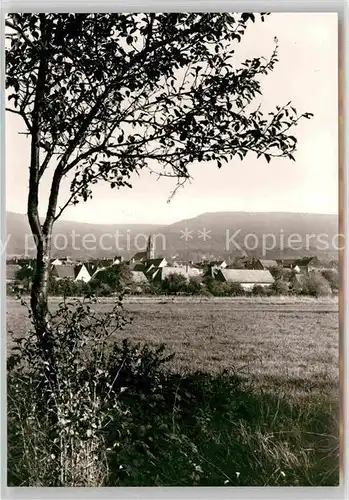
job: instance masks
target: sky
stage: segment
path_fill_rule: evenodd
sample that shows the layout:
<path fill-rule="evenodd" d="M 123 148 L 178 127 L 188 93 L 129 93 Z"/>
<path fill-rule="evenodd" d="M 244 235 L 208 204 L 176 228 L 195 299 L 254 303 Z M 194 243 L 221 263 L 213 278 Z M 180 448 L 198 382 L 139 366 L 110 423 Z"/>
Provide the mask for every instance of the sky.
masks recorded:
<path fill-rule="evenodd" d="M 274 49 L 274 37 L 278 37 L 279 49 L 279 61 L 272 72 L 263 80 L 262 95 L 255 102 L 268 111 L 292 101 L 298 112 L 312 112 L 315 116 L 310 120 L 302 120 L 294 130 L 299 142 L 295 163 L 287 159 L 273 159 L 270 163 L 251 155 L 242 162 L 235 158 L 218 170 L 215 164 L 194 164 L 190 169 L 193 180 L 178 192 L 169 204 L 168 199 L 175 186 L 174 179 L 158 179 L 146 172 L 132 180 L 133 189 L 112 190 L 108 185 L 101 183 L 95 187 L 93 200 L 66 209 L 61 219 L 95 223 L 143 223 L 168 224 L 204 213 L 224 211 L 338 213 L 338 60 L 337 15 L 332 13 L 279 13 L 268 16 L 264 23 L 258 22 L 251 24 L 239 48 L 239 58 L 268 57 Z M 8 211 L 25 213 L 28 187 L 29 141 L 22 133 L 25 129 L 20 117 L 7 112 L 6 121 L 6 206 Z M 47 175 L 40 192 L 40 213 L 45 214 L 50 179 Z M 65 183 L 62 187 L 61 200 L 65 199 L 69 192 L 69 185 Z"/>

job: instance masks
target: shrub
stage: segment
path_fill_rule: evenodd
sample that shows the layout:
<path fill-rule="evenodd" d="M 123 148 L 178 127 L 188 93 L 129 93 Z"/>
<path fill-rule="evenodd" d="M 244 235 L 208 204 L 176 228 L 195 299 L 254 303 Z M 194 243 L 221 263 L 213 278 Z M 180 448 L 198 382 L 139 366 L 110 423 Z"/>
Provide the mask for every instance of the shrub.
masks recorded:
<path fill-rule="evenodd" d="M 299 295 L 303 293 L 303 287 L 304 285 L 295 278 L 291 281 L 290 292 L 291 293 L 295 295 Z"/>
<path fill-rule="evenodd" d="M 187 291 L 188 294 L 192 295 L 196 295 L 201 293 L 202 287 L 202 281 L 200 277 L 190 277 L 186 287 Z"/>
<path fill-rule="evenodd" d="M 16 345 L 8 361 L 9 420 L 12 431 L 12 449 L 16 448 L 14 439 L 21 444 L 20 458 L 11 473 L 12 477 L 18 473 L 24 478 L 25 486 L 102 486 L 108 473 L 103 432 L 111 408 L 117 411 L 119 403 L 112 392 L 117 376 L 112 380 L 105 375 L 108 369 L 107 340 L 114 331 L 122 329 L 127 322 L 120 300 L 115 304 L 111 312 L 102 316 L 93 310 L 94 301 L 76 301 L 71 302 L 63 301 L 50 319 L 51 354 L 48 358 L 33 328 L 26 337 L 13 339 Z"/>
<path fill-rule="evenodd" d="M 269 270 L 272 275 L 273 276 L 275 280 L 280 279 L 282 279 L 283 275 L 283 268 L 278 266 L 274 266 L 269 269 Z"/>
<path fill-rule="evenodd" d="M 187 278 L 183 275 L 175 273 L 170 274 L 162 281 L 161 286 L 162 291 L 168 294 L 173 294 L 186 293 L 187 291 L 188 282 Z"/>
<path fill-rule="evenodd" d="M 274 282 L 271 286 L 271 288 L 274 294 L 279 295 L 287 295 L 289 292 L 289 286 L 287 282 L 282 279 L 278 279 L 274 281 Z"/>
<path fill-rule="evenodd" d="M 229 283 L 229 296 L 241 296 L 245 295 L 245 291 L 241 285 L 240 283 Z"/>
<path fill-rule="evenodd" d="M 162 292 L 161 283 L 155 282 L 148 282 L 143 285 L 142 284 L 143 291 L 145 294 L 154 295 L 160 295 Z"/>
<path fill-rule="evenodd" d="M 330 270 L 326 270 L 322 271 L 322 275 L 330 285 L 332 292 L 338 292 L 340 284 L 339 273 L 337 269 L 328 269 Z"/>
<path fill-rule="evenodd" d="M 252 294 L 256 296 L 264 296 L 266 295 L 266 291 L 264 287 L 260 285 L 254 285 L 252 289 Z"/>
<path fill-rule="evenodd" d="M 89 283 L 89 286 L 92 292 L 98 291 L 100 295 L 101 294 L 106 294 L 106 290 L 110 290 L 109 294 L 113 292 L 122 293 L 127 285 L 131 283 L 132 279 L 129 268 L 126 264 L 122 263 L 105 268 L 99 271 Z"/>
<path fill-rule="evenodd" d="M 318 272 L 314 272 L 306 278 L 303 289 L 303 293 L 309 295 L 317 297 L 322 296 L 326 296 L 331 294 L 331 289 L 330 285 L 326 279 Z"/>
<path fill-rule="evenodd" d="M 23 287 L 24 290 L 29 291 L 30 289 L 31 284 L 35 271 L 35 266 L 24 265 L 17 271 L 16 276 L 16 281 L 20 283 Z"/>

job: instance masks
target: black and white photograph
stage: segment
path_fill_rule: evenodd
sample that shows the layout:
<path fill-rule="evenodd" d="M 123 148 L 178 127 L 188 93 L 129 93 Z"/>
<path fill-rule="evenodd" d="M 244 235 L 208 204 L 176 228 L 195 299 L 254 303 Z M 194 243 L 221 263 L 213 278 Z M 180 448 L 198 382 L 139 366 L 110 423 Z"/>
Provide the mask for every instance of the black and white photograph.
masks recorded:
<path fill-rule="evenodd" d="M 0 250 L 6 261 L 7 487 L 203 487 L 338 486 L 340 482 L 340 339 L 342 278 L 340 262 L 345 240 L 340 221 L 341 172 L 339 158 L 339 51 L 338 14 L 329 12 L 188 12 L 42 13 L 7 13 L 5 19 L 5 126 L 6 234 Z"/>

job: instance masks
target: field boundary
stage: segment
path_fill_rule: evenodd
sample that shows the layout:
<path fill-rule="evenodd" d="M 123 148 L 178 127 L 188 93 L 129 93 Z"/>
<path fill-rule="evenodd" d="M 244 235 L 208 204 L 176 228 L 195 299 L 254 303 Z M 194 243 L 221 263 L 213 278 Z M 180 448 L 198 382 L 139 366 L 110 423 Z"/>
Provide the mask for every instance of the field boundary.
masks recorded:
<path fill-rule="evenodd" d="M 317 298 L 308 296 L 302 297 L 297 296 L 293 297 L 287 296 L 257 297 L 212 297 L 190 296 L 172 296 L 168 295 L 152 296 L 126 295 L 123 299 L 123 303 L 223 303 L 246 304 L 263 304 L 267 305 L 298 304 L 322 304 L 339 305 L 338 296 L 332 297 L 321 297 Z M 99 300 L 104 303 L 114 303 L 117 297 L 101 297 Z M 52 303 L 58 303 L 63 300 L 63 296 L 52 296 L 48 299 Z M 7 302 L 17 302 L 18 299 L 14 297 L 7 297 Z M 67 297 L 67 301 L 81 299 L 83 297 Z M 25 296 L 24 299 L 29 301 L 29 296 Z"/>

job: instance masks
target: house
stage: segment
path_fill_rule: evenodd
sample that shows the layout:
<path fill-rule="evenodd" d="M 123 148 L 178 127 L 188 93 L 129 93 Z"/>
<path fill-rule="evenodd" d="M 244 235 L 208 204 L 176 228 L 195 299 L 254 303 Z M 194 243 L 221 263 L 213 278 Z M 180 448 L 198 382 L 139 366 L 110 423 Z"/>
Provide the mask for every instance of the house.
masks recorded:
<path fill-rule="evenodd" d="M 276 259 L 277 264 L 283 268 L 284 269 L 288 269 L 298 273 L 301 271 L 300 268 L 297 263 L 299 259 L 293 258 L 290 258 L 286 259 Z"/>
<path fill-rule="evenodd" d="M 53 266 L 51 271 L 53 276 L 58 280 L 68 279 L 74 281 L 83 281 L 86 283 L 91 280 L 91 275 L 84 264 L 79 266 L 65 265 L 61 265 Z"/>
<path fill-rule="evenodd" d="M 34 268 L 34 267 L 36 263 L 36 259 L 34 258 L 28 258 L 16 257 L 12 257 L 14 258 L 7 259 L 6 262 L 7 265 L 18 265 L 22 267 L 26 266 L 29 267 Z"/>
<path fill-rule="evenodd" d="M 84 264 L 90 275 L 93 276 L 93 275 L 99 267 L 100 266 L 99 261 L 100 260 L 90 260 L 84 263 Z"/>
<path fill-rule="evenodd" d="M 17 264 L 7 264 L 6 267 L 6 282 L 8 283 L 12 283 L 16 281 L 16 276 L 18 272 L 21 268 L 21 266 Z"/>
<path fill-rule="evenodd" d="M 74 267 L 69 265 L 69 266 L 61 264 L 62 265 L 58 265 L 52 266 L 51 271 L 52 276 L 56 278 L 58 280 L 68 279 L 73 281 L 75 280 L 75 276 Z"/>
<path fill-rule="evenodd" d="M 124 260 L 122 256 L 115 256 L 113 260 L 113 265 L 121 264 L 123 261 Z"/>
<path fill-rule="evenodd" d="M 147 247 L 145 251 L 138 252 L 130 259 L 129 264 L 131 265 L 136 264 L 143 263 L 147 261 L 155 259 L 155 247 L 152 234 L 148 237 Z"/>
<path fill-rule="evenodd" d="M 85 263 L 84 264 L 92 278 L 100 271 L 105 269 L 114 265 L 114 259 L 102 258 L 104 259 L 96 260 L 91 260 Z"/>
<path fill-rule="evenodd" d="M 178 274 L 184 276 L 188 279 L 189 275 L 186 267 L 171 267 L 167 266 L 169 267 L 163 267 L 156 269 L 155 270 L 151 277 L 152 280 L 157 281 L 162 281 L 172 274 Z"/>
<path fill-rule="evenodd" d="M 307 257 L 297 260 L 297 265 L 300 269 L 302 273 L 307 274 L 311 273 L 312 272 L 320 272 L 331 269 L 333 268 L 330 266 L 325 265 L 327 264 L 321 262 L 318 257 L 314 256 L 312 257 Z"/>
<path fill-rule="evenodd" d="M 155 267 L 159 267 L 157 268 L 168 266 L 168 264 L 167 260 L 163 257 L 159 258 L 147 259 L 145 263 L 146 267 L 154 266 Z"/>
<path fill-rule="evenodd" d="M 198 267 L 193 265 L 189 265 L 187 269 L 188 274 L 189 278 L 194 277 L 198 277 L 203 275 L 203 270 Z"/>
<path fill-rule="evenodd" d="M 143 263 L 146 261 L 147 257 L 147 252 L 145 251 L 143 252 L 138 252 L 130 259 L 129 263 L 130 265 Z"/>
<path fill-rule="evenodd" d="M 168 261 L 164 258 L 159 258 L 155 259 L 150 259 L 145 261 L 144 264 L 144 271 L 147 276 L 150 272 L 154 272 L 156 269 L 168 266 Z M 140 270 L 140 265 L 136 265 L 137 269 L 133 269 L 136 270 Z"/>
<path fill-rule="evenodd" d="M 276 260 L 268 259 L 261 259 L 260 262 L 263 267 L 263 269 L 270 269 L 278 267 L 278 264 Z"/>
<path fill-rule="evenodd" d="M 77 266 L 75 266 L 74 270 L 75 276 L 75 280 L 73 281 L 82 281 L 86 283 L 87 283 L 91 280 L 91 276 L 88 270 L 84 264 Z"/>
<path fill-rule="evenodd" d="M 61 261 L 59 258 L 57 258 L 52 260 L 51 261 L 51 265 L 54 266 L 63 265 L 62 259 Z"/>
<path fill-rule="evenodd" d="M 149 279 L 157 281 L 162 281 L 170 275 L 173 274 L 179 274 L 186 277 L 187 279 L 200 276 L 204 273 L 202 270 L 195 267 L 191 267 L 188 263 L 187 265 L 174 267 L 172 266 L 166 266 L 158 268 L 150 269 L 146 274 Z"/>
<path fill-rule="evenodd" d="M 136 264 L 131 267 L 131 269 L 132 271 L 136 271 L 145 272 L 146 268 L 146 264 L 144 263 L 138 263 L 140 264 Z"/>
<path fill-rule="evenodd" d="M 274 283 L 274 278 L 268 270 L 259 270 L 237 269 L 221 269 L 216 273 L 215 278 L 219 281 L 229 283 L 238 283 L 246 290 L 250 290 L 256 285 L 263 286 L 268 286 Z"/>
<path fill-rule="evenodd" d="M 75 261 L 73 260 L 68 256 L 66 257 L 58 257 L 51 259 L 51 265 L 55 265 L 53 266 L 60 265 L 75 265 Z"/>

